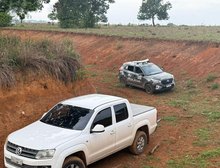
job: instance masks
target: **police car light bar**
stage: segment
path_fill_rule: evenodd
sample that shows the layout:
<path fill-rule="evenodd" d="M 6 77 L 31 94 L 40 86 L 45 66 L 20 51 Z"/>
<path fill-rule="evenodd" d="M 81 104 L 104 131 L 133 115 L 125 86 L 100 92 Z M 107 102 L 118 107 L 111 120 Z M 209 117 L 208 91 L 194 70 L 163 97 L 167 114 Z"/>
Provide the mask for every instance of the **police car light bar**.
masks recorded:
<path fill-rule="evenodd" d="M 146 60 L 134 61 L 134 63 L 138 64 L 142 64 L 140 63 L 144 64 L 145 63 L 149 63 L 150 62 L 149 59 L 144 59 Z"/>

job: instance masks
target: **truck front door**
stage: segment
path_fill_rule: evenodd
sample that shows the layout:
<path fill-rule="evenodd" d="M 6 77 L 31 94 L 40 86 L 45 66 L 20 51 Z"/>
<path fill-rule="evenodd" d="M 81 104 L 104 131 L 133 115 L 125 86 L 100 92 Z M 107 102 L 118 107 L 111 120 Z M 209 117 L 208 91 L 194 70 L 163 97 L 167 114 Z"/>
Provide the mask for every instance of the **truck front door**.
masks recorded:
<path fill-rule="evenodd" d="M 95 118 L 91 127 L 91 131 L 97 124 L 103 125 L 105 127 L 105 131 L 101 133 L 90 133 L 90 140 L 89 153 L 90 161 L 93 162 L 106 156 L 115 150 L 115 138 L 116 134 L 115 125 L 113 124 L 112 115 L 112 111 L 110 107 L 100 111 Z"/>

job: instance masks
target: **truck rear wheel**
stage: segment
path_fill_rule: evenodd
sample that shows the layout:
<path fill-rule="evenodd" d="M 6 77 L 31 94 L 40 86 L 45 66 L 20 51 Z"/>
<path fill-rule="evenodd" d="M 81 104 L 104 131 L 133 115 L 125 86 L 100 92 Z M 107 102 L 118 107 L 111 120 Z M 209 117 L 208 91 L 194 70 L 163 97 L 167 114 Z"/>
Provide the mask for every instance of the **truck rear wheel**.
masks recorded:
<path fill-rule="evenodd" d="M 130 152 L 136 155 L 138 155 L 144 152 L 145 148 L 147 144 L 147 137 L 146 133 L 142 131 L 138 131 L 136 134 L 135 138 L 132 145 L 129 147 Z"/>
<path fill-rule="evenodd" d="M 84 163 L 80 158 L 73 156 L 74 157 L 70 157 L 65 160 L 63 165 L 62 168 L 86 168 L 85 164 Z"/>

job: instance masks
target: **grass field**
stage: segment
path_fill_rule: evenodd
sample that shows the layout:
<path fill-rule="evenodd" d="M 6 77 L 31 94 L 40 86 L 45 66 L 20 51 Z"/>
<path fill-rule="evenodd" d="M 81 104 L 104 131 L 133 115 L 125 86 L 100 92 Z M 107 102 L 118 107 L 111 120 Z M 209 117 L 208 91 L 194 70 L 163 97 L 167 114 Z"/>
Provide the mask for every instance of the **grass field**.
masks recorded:
<path fill-rule="evenodd" d="M 22 25 L 17 25 L 13 27 L 11 27 L 12 29 L 33 30 L 59 31 L 79 33 L 93 34 L 111 36 L 118 36 L 127 38 L 130 37 L 136 38 L 153 39 L 175 40 L 204 41 L 215 42 L 220 43 L 220 26 L 160 26 L 156 27 L 148 26 L 125 26 L 119 25 L 105 26 L 101 26 L 97 28 L 89 29 L 62 29 L 57 26 L 59 25 L 39 24 L 24 24 Z"/>

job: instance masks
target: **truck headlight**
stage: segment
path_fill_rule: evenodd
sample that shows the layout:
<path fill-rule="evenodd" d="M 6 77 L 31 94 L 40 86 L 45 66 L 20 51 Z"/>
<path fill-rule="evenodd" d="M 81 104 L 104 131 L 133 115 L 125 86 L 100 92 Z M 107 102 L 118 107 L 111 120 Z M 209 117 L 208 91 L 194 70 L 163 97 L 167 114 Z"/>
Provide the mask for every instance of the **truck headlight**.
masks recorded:
<path fill-rule="evenodd" d="M 4 147 L 5 146 L 6 148 L 8 141 L 8 136 L 5 141 Z"/>
<path fill-rule="evenodd" d="M 54 156 L 55 150 L 56 149 L 51 149 L 53 150 L 44 150 L 38 151 L 38 152 L 35 158 L 40 160 L 41 159 L 50 159 Z"/>

